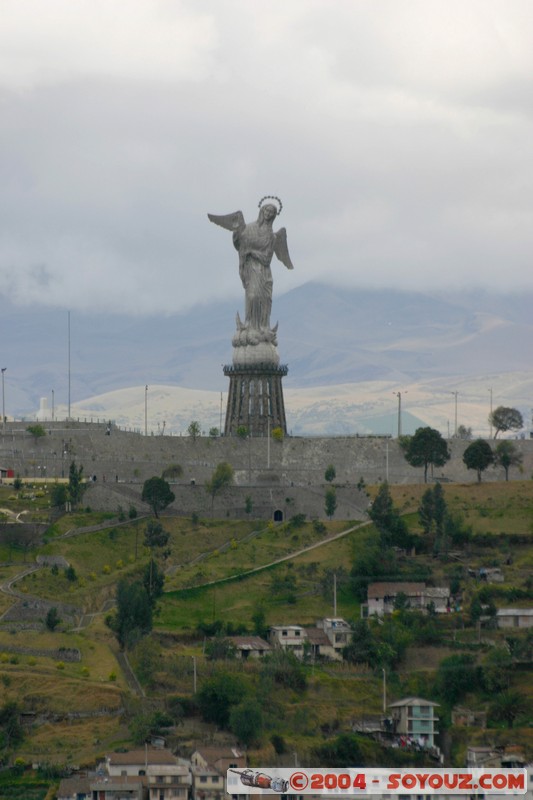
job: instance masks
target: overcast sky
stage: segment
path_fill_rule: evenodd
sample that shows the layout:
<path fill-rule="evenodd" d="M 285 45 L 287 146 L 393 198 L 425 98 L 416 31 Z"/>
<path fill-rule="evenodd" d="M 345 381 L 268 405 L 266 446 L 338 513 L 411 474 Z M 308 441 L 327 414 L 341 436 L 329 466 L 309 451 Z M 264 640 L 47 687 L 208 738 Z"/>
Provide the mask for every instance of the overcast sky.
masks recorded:
<path fill-rule="evenodd" d="M 359 286 L 433 289 L 466 285 L 509 290 L 533 287 L 533 2 L 527 0 L 126 0 L 0 0 L 0 292 L 16 302 L 116 312 L 174 313 L 196 302 L 241 294 L 231 234 L 209 223 L 206 214 L 242 210 L 248 222 L 256 217 L 259 198 L 279 194 L 285 207 L 275 227 L 286 226 L 294 271 L 274 265 L 275 292 L 282 292 L 313 279 Z"/>

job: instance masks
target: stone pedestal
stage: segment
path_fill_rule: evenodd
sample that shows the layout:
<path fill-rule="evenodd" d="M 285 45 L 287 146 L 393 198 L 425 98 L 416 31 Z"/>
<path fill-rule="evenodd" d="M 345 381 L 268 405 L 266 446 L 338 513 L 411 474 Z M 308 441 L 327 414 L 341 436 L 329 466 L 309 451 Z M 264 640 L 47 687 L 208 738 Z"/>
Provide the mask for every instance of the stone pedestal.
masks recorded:
<path fill-rule="evenodd" d="M 242 363 L 224 366 L 224 373 L 230 380 L 225 426 L 225 436 L 235 435 L 239 427 L 244 426 L 252 437 L 268 436 L 274 428 L 281 428 L 286 435 L 287 429 L 281 377 L 287 374 L 288 366 L 271 363 L 255 363 Z"/>

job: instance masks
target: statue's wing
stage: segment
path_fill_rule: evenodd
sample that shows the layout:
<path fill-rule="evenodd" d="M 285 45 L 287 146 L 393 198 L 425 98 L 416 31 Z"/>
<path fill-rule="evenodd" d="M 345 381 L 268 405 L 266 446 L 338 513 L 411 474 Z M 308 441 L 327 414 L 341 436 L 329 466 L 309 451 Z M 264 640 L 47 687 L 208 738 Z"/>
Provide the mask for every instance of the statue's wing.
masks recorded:
<path fill-rule="evenodd" d="M 225 215 L 219 215 L 207 214 L 210 221 L 230 231 L 235 231 L 244 226 L 245 222 L 243 214 L 240 210 L 233 213 Z"/>
<path fill-rule="evenodd" d="M 289 269 L 294 269 L 293 265 L 291 261 L 288 249 L 286 229 L 284 227 L 275 233 L 275 238 L 274 251 L 278 259 Z"/>

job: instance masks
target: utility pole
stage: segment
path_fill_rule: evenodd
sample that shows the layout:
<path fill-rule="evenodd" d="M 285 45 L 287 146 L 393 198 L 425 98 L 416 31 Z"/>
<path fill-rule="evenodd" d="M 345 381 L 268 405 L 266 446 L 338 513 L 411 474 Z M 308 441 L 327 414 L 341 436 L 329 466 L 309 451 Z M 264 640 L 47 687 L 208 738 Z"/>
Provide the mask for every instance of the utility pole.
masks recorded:
<path fill-rule="evenodd" d="M 398 392 L 392 392 L 398 397 L 398 423 L 397 427 L 398 433 L 397 433 L 399 440 L 402 435 L 402 431 L 401 408 L 401 402 L 402 394 L 399 390 Z M 408 392 L 404 392 L 404 394 L 406 393 Z"/>
<path fill-rule="evenodd" d="M 5 368 L 1 368 L 2 382 L 2 429 L 5 434 L 5 426 L 6 422 L 5 413 L 5 390 L 4 379 L 5 373 L 7 368 L 3 367 Z"/>
<path fill-rule="evenodd" d="M 270 412 L 268 416 L 267 429 L 267 469 L 270 469 L 270 439 L 271 434 L 270 430 L 271 422 Z"/>
<path fill-rule="evenodd" d="M 458 391 L 453 391 L 452 394 L 455 398 L 455 420 L 454 433 L 454 437 L 457 438 L 458 429 L 457 410 L 457 405 Z"/>
<path fill-rule="evenodd" d="M 148 385 L 145 385 L 145 393 L 144 414 L 144 435 L 147 436 L 147 401 L 148 389 Z"/>
<path fill-rule="evenodd" d="M 68 417 L 69 421 L 71 417 L 71 338 L 70 315 L 70 309 L 68 312 Z"/>

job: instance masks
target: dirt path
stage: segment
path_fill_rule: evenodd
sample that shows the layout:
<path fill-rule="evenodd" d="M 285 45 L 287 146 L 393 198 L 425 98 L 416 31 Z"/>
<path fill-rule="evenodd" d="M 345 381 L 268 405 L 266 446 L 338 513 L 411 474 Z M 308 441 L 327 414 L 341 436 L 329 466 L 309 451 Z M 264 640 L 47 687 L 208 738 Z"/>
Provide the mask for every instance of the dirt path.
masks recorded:
<path fill-rule="evenodd" d="M 196 589 L 215 586 L 219 584 L 249 576 L 260 572 L 271 567 L 293 559 L 301 555 L 323 546 L 330 544 L 330 543 L 346 536 L 355 531 L 372 524 L 370 520 L 356 525 L 339 533 L 294 552 L 268 563 L 252 569 L 212 581 L 210 581 L 190 587 L 185 587 L 188 589 Z M 170 591 L 181 591 L 179 589 L 169 590 Z"/>

